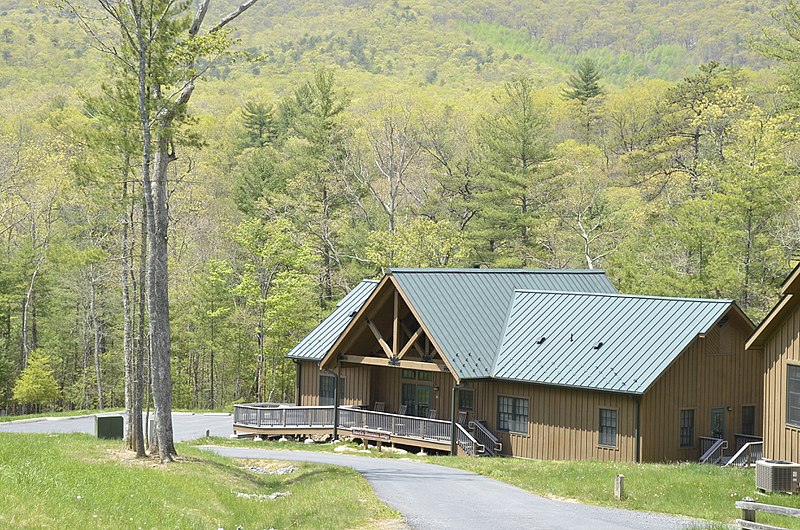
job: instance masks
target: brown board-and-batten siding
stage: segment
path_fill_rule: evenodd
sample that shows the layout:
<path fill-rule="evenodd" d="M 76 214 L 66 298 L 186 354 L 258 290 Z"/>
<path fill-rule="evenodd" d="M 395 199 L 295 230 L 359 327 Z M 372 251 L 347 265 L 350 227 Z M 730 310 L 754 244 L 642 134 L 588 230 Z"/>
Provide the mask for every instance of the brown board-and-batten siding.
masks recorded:
<path fill-rule="evenodd" d="M 371 383 L 370 366 L 343 366 L 340 370 L 340 377 L 344 379 L 344 392 L 339 403 L 348 406 L 367 406 L 370 402 L 370 393 Z M 318 406 L 320 402 L 320 376 L 324 375 L 320 370 L 317 362 L 300 361 L 298 368 L 300 372 L 300 406 Z"/>
<path fill-rule="evenodd" d="M 800 365 L 800 304 L 794 303 L 785 318 L 774 330 L 764 345 L 764 409 L 771 412 L 764 417 L 764 456 L 768 458 L 800 462 L 800 428 L 787 424 L 787 365 Z"/>
<path fill-rule="evenodd" d="M 475 409 L 470 417 L 484 420 L 489 429 L 495 433 L 503 444 L 503 453 L 510 456 L 533 459 L 562 460 L 635 461 L 635 410 L 634 399 L 628 395 L 534 384 L 484 380 L 468 382 L 467 386 L 474 390 Z M 528 399 L 528 432 L 524 434 L 498 431 L 498 395 Z M 616 448 L 601 446 L 599 438 L 600 408 L 617 410 L 617 429 Z"/>
<path fill-rule="evenodd" d="M 743 349 L 751 328 L 730 312 L 730 319 L 721 326 L 716 325 L 703 336 L 695 339 L 642 397 L 640 414 L 642 440 L 641 451 L 642 461 L 651 462 L 697 460 L 700 456 L 700 436 L 711 437 L 711 409 L 724 409 L 725 425 L 725 438 L 732 450 L 736 448 L 734 435 L 742 431 L 742 407 L 755 406 L 755 435 L 761 435 L 762 397 L 761 356 L 757 353 Z M 680 447 L 680 418 L 681 410 L 694 410 L 694 431 L 693 444 L 688 447 Z"/>

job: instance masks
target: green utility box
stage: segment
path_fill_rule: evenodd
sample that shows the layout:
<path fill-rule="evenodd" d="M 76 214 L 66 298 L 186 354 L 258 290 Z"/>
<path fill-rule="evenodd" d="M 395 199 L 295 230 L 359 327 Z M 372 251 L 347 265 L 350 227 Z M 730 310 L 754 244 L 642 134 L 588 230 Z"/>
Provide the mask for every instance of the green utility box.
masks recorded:
<path fill-rule="evenodd" d="M 108 439 L 122 439 L 124 436 L 124 425 L 123 416 L 119 415 L 111 415 L 103 416 L 97 415 L 95 418 L 95 433 L 97 438 Z"/>

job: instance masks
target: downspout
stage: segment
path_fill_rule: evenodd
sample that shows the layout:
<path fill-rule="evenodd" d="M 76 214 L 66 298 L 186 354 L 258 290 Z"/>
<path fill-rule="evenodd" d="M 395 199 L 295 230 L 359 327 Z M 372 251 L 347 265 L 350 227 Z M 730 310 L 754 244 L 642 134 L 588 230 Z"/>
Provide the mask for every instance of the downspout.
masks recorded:
<path fill-rule="evenodd" d="M 302 365 L 297 359 L 293 359 L 296 367 L 296 380 L 295 403 L 296 407 L 301 405 L 301 373 Z"/>
<path fill-rule="evenodd" d="M 457 456 L 456 431 L 456 398 L 458 385 L 454 384 L 452 388 L 451 397 L 451 443 L 450 452 L 451 456 Z"/>
<path fill-rule="evenodd" d="M 333 433 L 333 440 L 337 440 L 338 436 L 339 414 L 340 387 L 338 367 L 336 371 L 327 369 L 323 372 L 334 376 L 335 380 L 334 397 L 334 410 Z"/>
<path fill-rule="evenodd" d="M 634 443 L 634 453 L 635 463 L 641 463 L 640 446 L 641 425 L 640 422 L 640 412 L 641 396 L 634 396 L 635 410 L 635 425 L 634 432 L 635 436 Z"/>

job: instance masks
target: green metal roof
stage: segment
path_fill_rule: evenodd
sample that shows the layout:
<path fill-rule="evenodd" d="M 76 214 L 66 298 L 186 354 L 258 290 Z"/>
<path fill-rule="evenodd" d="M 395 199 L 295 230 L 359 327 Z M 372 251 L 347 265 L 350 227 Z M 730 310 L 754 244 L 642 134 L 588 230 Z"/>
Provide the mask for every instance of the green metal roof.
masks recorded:
<path fill-rule="evenodd" d="M 389 273 L 393 276 L 450 363 L 460 379 L 483 378 L 490 377 L 515 289 L 611 293 L 617 292 L 602 270 L 466 269 L 391 269 Z"/>
<path fill-rule="evenodd" d="M 699 334 L 707 332 L 733 305 L 733 300 L 688 299 L 610 294 L 516 291 L 492 376 L 499 379 L 637 394 L 643 394 L 680 354 Z"/>
<path fill-rule="evenodd" d="M 294 359 L 320 361 L 336 341 L 354 316 L 374 290 L 379 282 L 372 280 L 363 280 L 338 303 L 334 311 L 325 319 L 288 353 L 287 357 Z"/>

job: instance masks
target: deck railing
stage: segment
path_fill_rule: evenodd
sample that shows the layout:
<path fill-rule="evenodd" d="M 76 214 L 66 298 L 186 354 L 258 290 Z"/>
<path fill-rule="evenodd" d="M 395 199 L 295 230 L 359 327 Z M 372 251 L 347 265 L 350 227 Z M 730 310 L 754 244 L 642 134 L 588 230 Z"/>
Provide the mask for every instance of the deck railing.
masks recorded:
<path fill-rule="evenodd" d="M 480 421 L 469 421 L 469 427 L 474 430 L 476 440 L 485 447 L 486 452 L 491 456 L 494 456 L 498 453 L 502 452 L 502 444 L 496 436 Z"/>
<path fill-rule="evenodd" d="M 429 441 L 449 445 L 451 440 L 451 430 L 452 426 L 450 421 L 372 411 L 349 407 L 339 407 L 339 430 L 366 429 L 382 431 L 399 437 Z M 234 405 L 234 424 L 259 428 L 290 428 L 294 427 L 313 428 L 332 428 L 334 421 L 334 406 L 277 406 L 265 407 L 261 405 Z M 483 450 L 483 445 L 479 442 L 461 426 L 457 425 L 456 442 L 469 454 L 477 454 Z"/>
<path fill-rule="evenodd" d="M 759 436 L 737 433 L 734 434 L 735 443 L 735 447 L 737 451 L 742 448 L 745 444 L 753 442 L 763 442 L 763 437 Z"/>

